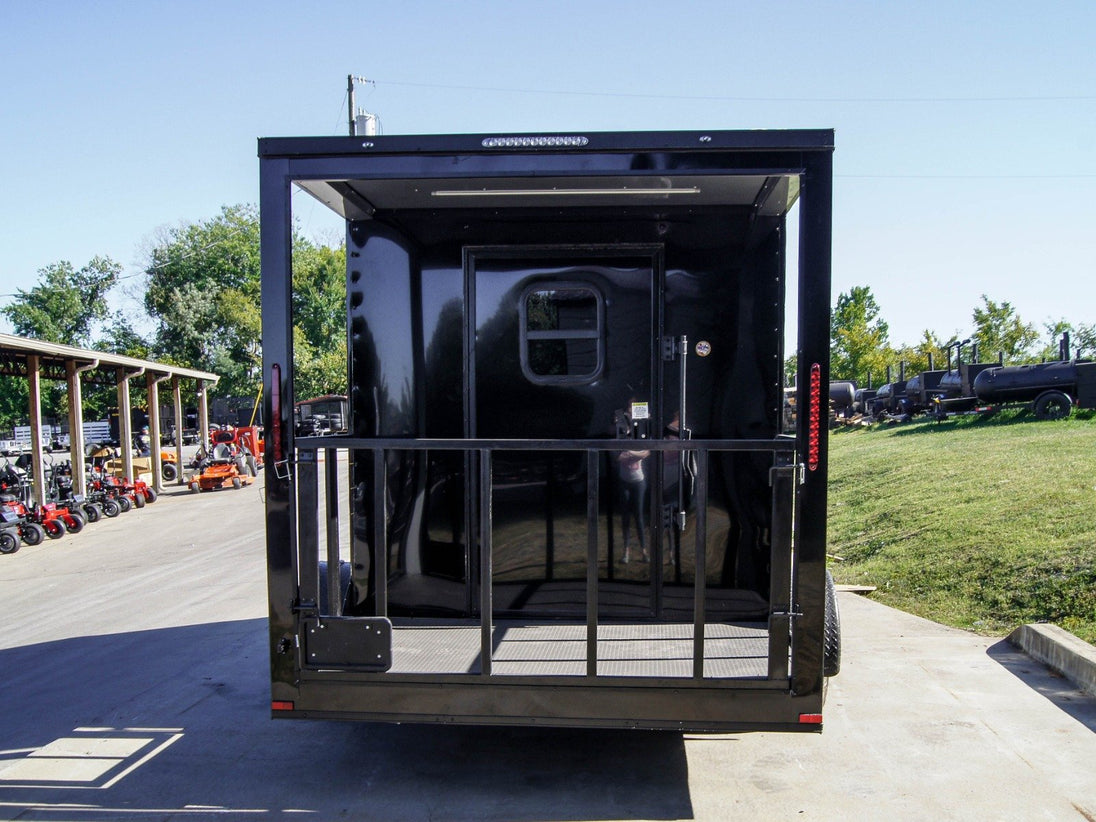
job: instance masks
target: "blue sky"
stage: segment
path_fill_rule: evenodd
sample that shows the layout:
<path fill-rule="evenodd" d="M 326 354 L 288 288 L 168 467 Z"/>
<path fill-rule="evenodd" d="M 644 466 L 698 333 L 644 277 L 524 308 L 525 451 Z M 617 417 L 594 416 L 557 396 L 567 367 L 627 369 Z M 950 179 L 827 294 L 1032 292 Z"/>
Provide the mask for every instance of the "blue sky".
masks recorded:
<path fill-rule="evenodd" d="M 40 2 L 0 1 L 0 182 L 0 295 L 34 286 L 40 268 L 62 259 L 80 267 L 98 253 L 118 260 L 136 285 L 150 245 L 165 226 L 210 218 L 224 205 L 257 201 L 256 137 L 345 134 L 347 73 L 375 81 L 359 87 L 358 103 L 379 116 L 384 134 L 472 132 L 797 128 L 835 128 L 834 295 L 858 285 L 870 285 L 890 325 L 892 343 L 915 343 L 927 327 L 942 337 L 968 333 L 981 295 L 1012 303 L 1027 322 L 1096 323 L 1096 231 L 1090 186 L 1096 182 L 1096 2 L 1039 3 L 615 2 L 257 2 Z M 297 213 L 307 231 L 326 237 L 333 223 L 301 197 Z"/>

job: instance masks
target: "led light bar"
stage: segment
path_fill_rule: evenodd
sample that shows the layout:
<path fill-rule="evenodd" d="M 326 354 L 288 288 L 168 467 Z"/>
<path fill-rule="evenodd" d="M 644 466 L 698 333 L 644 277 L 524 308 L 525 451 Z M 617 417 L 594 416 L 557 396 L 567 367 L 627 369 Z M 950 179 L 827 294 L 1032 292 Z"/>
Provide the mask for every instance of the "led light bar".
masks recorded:
<path fill-rule="evenodd" d="M 485 148 L 556 148 L 579 147 L 588 145 L 589 141 L 585 136 L 569 136 L 557 135 L 555 136 L 530 136 L 492 137 L 484 138 L 480 144 Z"/>
<path fill-rule="evenodd" d="M 820 443 L 821 431 L 820 418 L 821 396 L 820 365 L 817 363 L 813 363 L 810 370 L 809 395 L 808 446 L 808 470 L 814 471 L 818 469 L 820 460 Z"/>

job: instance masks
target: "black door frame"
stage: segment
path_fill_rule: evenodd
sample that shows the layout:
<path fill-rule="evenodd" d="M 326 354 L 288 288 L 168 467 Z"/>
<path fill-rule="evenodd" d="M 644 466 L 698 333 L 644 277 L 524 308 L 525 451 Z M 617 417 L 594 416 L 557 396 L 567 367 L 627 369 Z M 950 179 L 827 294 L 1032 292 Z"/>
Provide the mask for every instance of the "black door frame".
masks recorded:
<path fill-rule="evenodd" d="M 465 246 L 461 253 L 464 284 L 463 374 L 464 436 L 471 439 L 477 438 L 476 397 L 476 263 L 481 260 L 535 261 L 539 259 L 573 259 L 577 265 L 584 261 L 630 258 L 648 258 L 651 270 L 650 299 L 651 324 L 649 354 L 652 418 L 660 423 L 664 419 L 663 396 L 664 369 L 660 342 L 664 328 L 665 286 L 664 245 L 659 243 L 633 244 L 507 244 Z M 466 481 L 464 505 L 467 537 L 466 568 L 468 607 L 471 614 L 480 615 L 482 598 L 479 593 L 483 515 L 489 508 L 481 500 L 481 454 L 466 450 L 464 468 Z M 649 583 L 650 615 L 658 618 L 662 611 L 662 566 L 660 554 L 663 532 L 660 489 L 663 481 L 662 460 L 652 462 L 655 467 L 648 504 L 648 543 L 651 549 L 651 575 Z M 650 438 L 661 438 L 661 424 L 651 427 Z"/>

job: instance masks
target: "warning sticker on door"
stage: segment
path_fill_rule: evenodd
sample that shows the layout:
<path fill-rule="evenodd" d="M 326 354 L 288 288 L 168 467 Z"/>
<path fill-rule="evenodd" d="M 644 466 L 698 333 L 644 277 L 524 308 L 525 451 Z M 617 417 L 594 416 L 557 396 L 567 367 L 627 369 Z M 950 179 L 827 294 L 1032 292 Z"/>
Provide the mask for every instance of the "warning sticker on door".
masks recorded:
<path fill-rule="evenodd" d="M 648 402 L 637 402 L 631 404 L 631 412 L 630 416 L 633 421 L 638 420 L 645 420 L 650 418 Z"/>

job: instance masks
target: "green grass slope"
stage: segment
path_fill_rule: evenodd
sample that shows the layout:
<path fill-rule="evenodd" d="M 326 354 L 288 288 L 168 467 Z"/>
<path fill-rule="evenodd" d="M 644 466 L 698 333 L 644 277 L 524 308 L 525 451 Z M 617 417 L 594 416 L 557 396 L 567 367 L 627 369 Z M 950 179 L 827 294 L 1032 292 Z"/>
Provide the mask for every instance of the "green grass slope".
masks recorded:
<path fill-rule="evenodd" d="M 1041 621 L 1053 622 L 1091 643 L 1096 643 L 1096 413 L 1084 410 L 1063 421 L 1038 421 L 1026 411 L 1003 411 L 990 418 L 964 417 L 941 423 L 927 420 L 897 425 L 837 429 L 830 434 L 829 554 L 831 570 L 839 583 L 876 585 L 879 601 L 935 621 L 991 635 L 1003 635 L 1020 624 Z"/>

